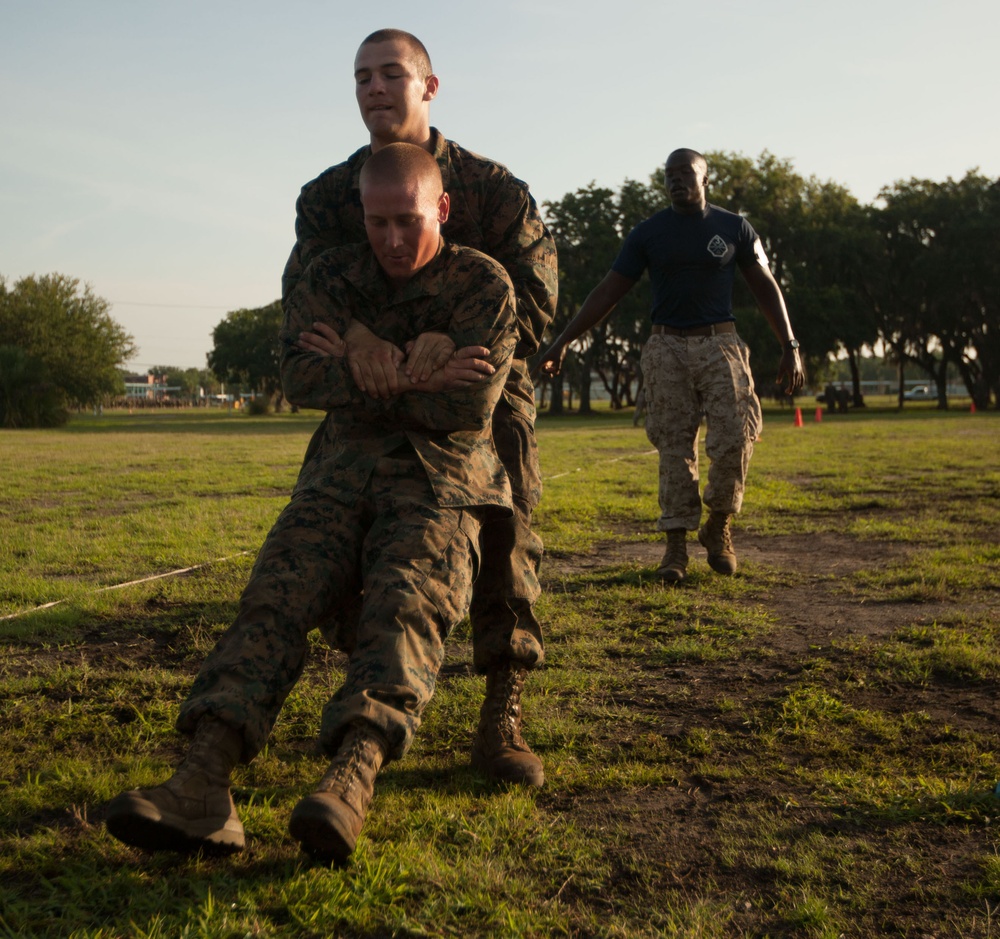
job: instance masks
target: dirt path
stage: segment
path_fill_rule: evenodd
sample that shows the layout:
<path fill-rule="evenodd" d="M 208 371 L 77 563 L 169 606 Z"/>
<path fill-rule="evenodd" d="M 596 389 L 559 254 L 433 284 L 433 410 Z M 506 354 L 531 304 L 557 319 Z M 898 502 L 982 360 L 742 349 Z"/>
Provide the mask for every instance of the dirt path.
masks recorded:
<path fill-rule="evenodd" d="M 724 778 L 705 778 L 689 768 L 676 787 L 653 787 L 623 795 L 594 790 L 549 797 L 549 810 L 568 813 L 574 823 L 600 836 L 611 830 L 619 834 L 608 851 L 619 872 L 610 893 L 628 889 L 629 878 L 636 879 L 636 864 L 670 898 L 694 900 L 700 895 L 731 899 L 733 935 L 805 936 L 775 917 L 776 898 L 783 893 L 768 862 L 734 865 L 720 838 L 720 827 L 739 826 L 743 818 L 775 813 L 777 830 L 785 830 L 789 851 L 812 831 L 828 833 L 832 851 L 865 864 L 873 843 L 887 845 L 886 856 L 895 859 L 870 887 L 879 900 L 867 906 L 884 910 L 879 925 L 869 918 L 844 935 L 946 936 L 950 931 L 927 933 L 927 890 L 943 918 L 968 916 L 967 885 L 981 878 L 981 858 L 991 850 L 992 834 L 965 825 L 901 824 L 890 831 L 883 822 L 865 822 L 865 807 L 841 811 L 820 804 L 793 771 L 798 755 L 791 749 L 783 759 L 789 768 L 779 781 L 740 776 L 736 785 Z M 921 686 L 841 681 L 858 669 L 858 643 L 888 641 L 901 629 L 952 620 L 962 612 L 1000 618 L 1000 594 L 983 592 L 961 607 L 956 602 L 874 603 L 849 580 L 857 571 L 879 571 L 908 555 L 906 544 L 858 541 L 834 534 L 768 538 L 737 532 L 735 542 L 742 564 L 756 566 L 789 573 L 786 585 L 763 589 L 754 601 L 773 615 L 776 625 L 755 647 L 761 654 L 745 660 L 645 672 L 622 703 L 638 710 L 668 738 L 679 739 L 693 727 L 724 729 L 729 742 L 752 758 L 756 743 L 745 715 L 775 707 L 796 682 L 813 680 L 802 672 L 808 662 L 852 708 L 896 714 L 921 710 L 948 733 L 983 733 L 999 725 L 996 684 L 931 683 Z M 548 559 L 545 578 L 554 590 L 563 577 L 631 562 L 653 569 L 662 557 L 662 545 L 605 543 L 591 555 Z M 719 710 L 722 693 L 737 702 L 731 712 Z M 693 560 L 704 565 L 704 549 L 689 543 Z M 675 690 L 681 682 L 689 692 L 679 701 Z M 914 877 L 913 868 L 931 871 Z"/>

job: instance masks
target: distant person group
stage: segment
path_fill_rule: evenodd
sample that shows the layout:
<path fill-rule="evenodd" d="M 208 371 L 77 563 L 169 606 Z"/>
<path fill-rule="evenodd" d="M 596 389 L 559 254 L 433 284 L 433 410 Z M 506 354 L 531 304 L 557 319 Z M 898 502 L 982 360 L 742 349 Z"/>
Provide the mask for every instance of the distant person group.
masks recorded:
<path fill-rule="evenodd" d="M 231 773 L 263 749 L 283 704 L 302 674 L 313 629 L 348 656 L 345 680 L 322 711 L 319 740 L 332 762 L 314 790 L 295 805 L 288 829 L 306 852 L 321 863 L 344 863 L 355 848 L 381 768 L 408 750 L 435 687 L 449 633 L 468 614 L 472 627 L 474 668 L 486 678 L 486 690 L 470 751 L 471 766 L 495 782 L 542 787 L 544 767 L 522 735 L 521 697 L 526 678 L 544 659 L 542 629 L 536 615 L 542 544 L 531 523 L 542 489 L 535 433 L 534 388 L 527 366 L 556 310 L 558 278 L 555 244 L 526 185 L 501 165 L 462 148 L 430 125 L 430 105 L 440 86 L 423 43 L 407 32 L 387 28 L 365 38 L 354 61 L 356 97 L 370 143 L 304 186 L 296 205 L 296 240 L 283 275 L 282 382 L 290 403 L 327 412 L 307 449 L 295 490 L 261 548 L 233 621 L 203 664 L 176 722 L 191 744 L 173 775 L 158 787 L 122 793 L 108 805 L 106 828 L 122 842 L 150 851 L 229 853 L 244 848 L 245 836 L 231 793 Z M 779 372 L 790 392 L 802 388 L 802 365 L 783 299 L 755 232 L 745 219 L 707 204 L 707 161 L 693 150 L 671 152 L 665 168 L 671 206 L 635 228 L 608 273 L 538 364 L 544 374 L 558 374 L 568 345 L 600 322 L 648 269 L 654 286 L 653 331 L 642 353 L 647 434 L 660 453 L 660 521 L 668 545 L 657 575 L 667 583 L 685 579 L 688 531 L 697 531 L 713 570 L 730 575 L 738 566 L 728 524 L 741 507 L 748 463 L 761 423 L 745 346 L 736 332 L 730 295 L 738 266 L 784 351 Z M 702 415 L 708 416 L 708 518 L 702 526 L 696 442 Z"/>

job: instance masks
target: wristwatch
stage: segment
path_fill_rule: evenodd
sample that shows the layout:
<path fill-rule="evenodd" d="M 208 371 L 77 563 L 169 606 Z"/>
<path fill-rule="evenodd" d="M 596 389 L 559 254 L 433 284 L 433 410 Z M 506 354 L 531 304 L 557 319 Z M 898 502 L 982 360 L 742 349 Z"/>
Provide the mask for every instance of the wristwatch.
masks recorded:
<path fill-rule="evenodd" d="M 800 344 L 797 339 L 792 338 L 785 343 L 785 347 L 786 351 L 791 351 L 800 349 Z"/>

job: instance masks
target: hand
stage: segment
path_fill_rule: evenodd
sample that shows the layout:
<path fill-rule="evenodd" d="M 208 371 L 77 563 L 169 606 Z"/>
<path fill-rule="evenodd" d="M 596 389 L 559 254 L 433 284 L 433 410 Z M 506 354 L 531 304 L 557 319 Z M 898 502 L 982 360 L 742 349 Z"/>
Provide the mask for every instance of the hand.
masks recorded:
<path fill-rule="evenodd" d="M 343 357 L 346 352 L 346 344 L 337 332 L 324 323 L 316 321 L 312 323 L 313 332 L 303 331 L 299 336 L 296 346 L 304 351 L 317 353 L 326 356 Z"/>
<path fill-rule="evenodd" d="M 426 381 L 432 373 L 444 367 L 449 361 L 455 351 L 454 341 L 445 333 L 433 332 L 421 333 L 416 339 L 406 344 L 405 349 L 407 358 L 404 370 L 408 377 L 415 383 Z"/>
<path fill-rule="evenodd" d="M 391 397 L 398 393 L 397 369 L 403 364 L 405 357 L 403 351 L 393 344 L 377 336 L 361 323 L 354 319 L 345 331 L 344 338 L 347 349 L 346 354 L 352 375 L 359 390 L 377 399 Z"/>
<path fill-rule="evenodd" d="M 783 353 L 778 369 L 777 384 L 785 383 L 784 392 L 789 395 L 797 393 L 804 387 L 805 376 L 798 349 L 786 349 Z"/>
<path fill-rule="evenodd" d="M 556 342 L 543 352 L 542 356 L 532 369 L 532 378 L 537 378 L 542 374 L 550 377 L 559 376 L 568 346 Z"/>
<path fill-rule="evenodd" d="M 444 367 L 434 372 L 423 382 L 413 382 L 414 390 L 425 392 L 456 391 L 482 382 L 495 373 L 495 369 L 487 360 L 491 351 L 485 347 L 469 346 L 455 351 Z"/>

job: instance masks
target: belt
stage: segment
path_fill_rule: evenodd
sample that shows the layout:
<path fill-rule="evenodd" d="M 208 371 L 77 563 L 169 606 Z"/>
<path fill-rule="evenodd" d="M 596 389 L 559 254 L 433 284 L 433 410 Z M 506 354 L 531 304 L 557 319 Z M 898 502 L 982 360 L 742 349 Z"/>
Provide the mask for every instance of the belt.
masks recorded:
<path fill-rule="evenodd" d="M 736 323 L 728 321 L 701 327 L 696 327 L 684 329 L 680 329 L 665 325 L 653 324 L 651 334 L 662 334 L 681 337 L 693 337 L 732 333 L 736 333 Z"/>

